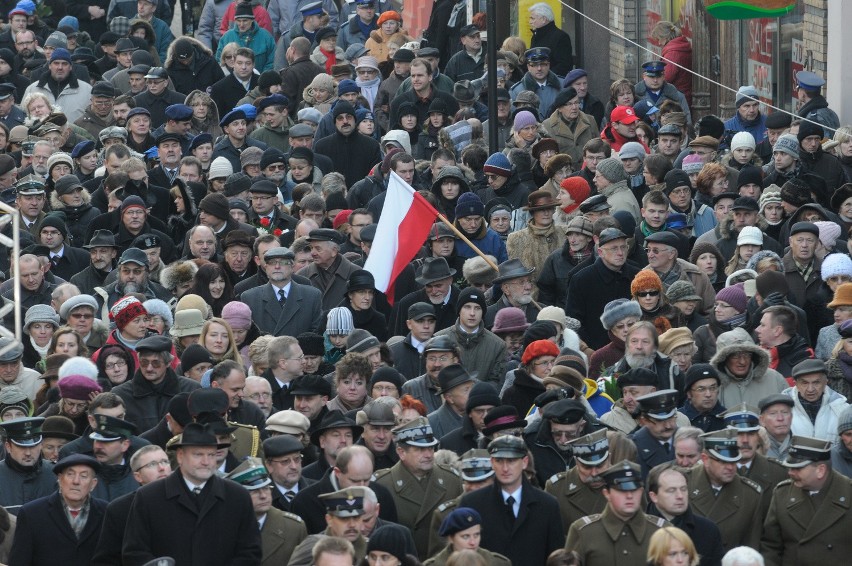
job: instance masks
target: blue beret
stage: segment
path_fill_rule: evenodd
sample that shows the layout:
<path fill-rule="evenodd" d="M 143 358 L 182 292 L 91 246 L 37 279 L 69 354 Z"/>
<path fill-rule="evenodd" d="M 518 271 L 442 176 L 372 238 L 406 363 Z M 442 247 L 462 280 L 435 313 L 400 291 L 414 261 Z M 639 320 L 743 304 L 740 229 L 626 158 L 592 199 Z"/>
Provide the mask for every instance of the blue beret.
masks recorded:
<path fill-rule="evenodd" d="M 208 143 L 213 144 L 213 138 L 211 134 L 205 132 L 199 134 L 193 138 L 189 146 L 188 150 L 190 153 L 201 145 Z"/>
<path fill-rule="evenodd" d="M 244 120 L 248 120 L 245 113 L 242 109 L 237 108 L 227 113 L 221 120 L 219 125 L 222 127 L 229 125 L 233 121 L 241 119 Z"/>
<path fill-rule="evenodd" d="M 480 514 L 475 509 L 466 507 L 459 507 L 454 510 L 448 515 L 444 519 L 440 526 L 439 532 L 439 536 L 444 537 L 449 536 L 470 528 L 474 526 L 482 524 L 482 519 Z"/>
<path fill-rule="evenodd" d="M 289 99 L 284 95 L 276 93 L 266 97 L 261 100 L 258 104 L 256 109 L 258 113 L 271 106 L 289 106 Z"/>
<path fill-rule="evenodd" d="M 246 120 L 251 121 L 256 119 L 257 115 L 257 109 L 254 105 L 246 103 L 242 105 L 235 107 L 235 110 L 241 110 L 244 112 Z"/>
<path fill-rule="evenodd" d="M 74 159 L 86 155 L 91 152 L 95 150 L 95 142 L 88 140 L 84 140 L 75 145 L 71 153 L 71 157 Z"/>
<path fill-rule="evenodd" d="M 168 119 L 176 121 L 186 121 L 191 119 L 193 115 L 193 109 L 184 104 L 174 104 L 167 107 L 165 111 L 165 114 Z"/>

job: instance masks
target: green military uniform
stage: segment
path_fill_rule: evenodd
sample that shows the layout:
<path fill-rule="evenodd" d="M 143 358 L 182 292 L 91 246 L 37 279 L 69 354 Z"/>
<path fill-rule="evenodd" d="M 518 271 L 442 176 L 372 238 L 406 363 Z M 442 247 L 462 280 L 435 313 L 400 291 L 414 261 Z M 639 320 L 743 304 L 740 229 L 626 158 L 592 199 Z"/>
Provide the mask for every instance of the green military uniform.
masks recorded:
<path fill-rule="evenodd" d="M 735 476 L 732 482 L 722 487 L 718 494 L 712 487 L 702 462 L 687 471 L 689 497 L 690 503 L 695 513 L 714 522 L 720 530 L 725 551 L 738 546 L 744 545 L 756 548 L 760 537 L 763 514 L 761 509 L 762 489 L 757 483 L 743 476 Z"/>
<path fill-rule="evenodd" d="M 570 525 L 582 517 L 601 513 L 606 505 L 606 500 L 601 491 L 592 489 L 585 483 L 581 481 L 576 466 L 568 471 L 556 474 L 546 481 L 545 491 L 555 497 L 559 504 L 563 525 Z"/>
<path fill-rule="evenodd" d="M 273 507 L 267 513 L 266 519 L 261 530 L 263 556 L 261 566 L 278 566 L 288 563 L 295 549 L 308 535 L 304 522 L 299 516 Z"/>
<path fill-rule="evenodd" d="M 288 562 L 295 549 L 307 536 L 307 529 L 302 519 L 297 515 L 277 509 L 273 507 L 266 512 L 261 529 L 262 549 L 262 559 L 261 566 L 274 566 L 284 564 Z M 273 489 L 272 481 L 261 459 L 248 457 L 225 477 L 240 484 L 249 492 L 262 489 L 269 490 Z"/>
<path fill-rule="evenodd" d="M 791 479 L 781 482 L 775 490 L 764 526 L 760 549 L 768 566 L 822 566 L 846 562 L 852 554 L 852 539 L 849 535 L 850 504 L 852 504 L 852 480 L 832 470 L 830 465 L 832 442 L 821 439 L 793 436 L 788 454 L 782 464 L 786 468 L 802 468 L 814 466 L 810 473 L 801 476 L 802 487 L 796 487 Z M 820 481 L 817 474 L 819 466 L 824 466 L 826 473 L 824 481 Z"/>
<path fill-rule="evenodd" d="M 428 555 L 433 557 L 440 553 L 446 544 L 446 541 L 438 533 L 441 525 L 446 517 L 454 510 L 458 507 L 461 496 L 443 503 L 433 512 L 429 532 L 429 536 Z"/>
<path fill-rule="evenodd" d="M 323 494 L 319 496 L 326 508 L 327 514 L 340 518 L 351 519 L 356 519 L 364 515 L 364 488 L 359 486 L 353 486 L 331 493 Z M 312 555 L 313 547 L 325 536 L 336 536 L 329 526 L 323 533 L 307 536 L 293 551 L 287 566 L 310 566 L 314 563 Z M 355 564 L 359 563 L 365 558 L 367 551 L 367 539 L 359 533 L 358 538 L 351 542 L 355 550 Z M 352 527 L 351 521 L 346 528 Z M 355 524 L 360 524 L 360 518 Z"/>
<path fill-rule="evenodd" d="M 581 518 L 573 523 L 569 529 L 565 548 L 579 553 L 585 566 L 645 566 L 650 539 L 654 532 L 660 528 L 671 525 L 664 519 L 646 514 L 640 510 L 627 522 L 617 517 L 607 506 L 602 513 Z"/>
<path fill-rule="evenodd" d="M 763 491 L 771 493 L 779 483 L 789 478 L 786 469 L 776 461 L 770 460 L 757 452 L 746 472 L 738 472 L 759 485 Z"/>
<path fill-rule="evenodd" d="M 424 558 L 428 557 L 429 538 L 432 515 L 441 503 L 462 495 L 461 480 L 451 469 L 436 465 L 427 476 L 420 481 L 399 462 L 389 469 L 376 471 L 376 482 L 390 490 L 397 508 L 398 522 L 412 531 L 419 557 Z"/>
<path fill-rule="evenodd" d="M 420 480 L 413 474 L 400 461 L 389 469 L 376 471 L 376 482 L 390 490 L 397 509 L 398 522 L 411 530 L 419 557 L 422 561 L 428 556 L 430 529 L 432 515 L 439 505 L 462 494 L 461 479 L 451 469 L 436 465 Z M 424 448 L 435 447 L 438 443 L 432 432 L 432 428 L 423 416 L 393 430 L 394 436 L 398 446 L 410 446 Z"/>
<path fill-rule="evenodd" d="M 491 552 L 484 549 L 480 548 L 475 551 L 484 559 L 487 566 L 512 566 L 511 561 L 506 557 L 498 553 Z M 424 562 L 422 566 L 445 566 L 448 559 L 453 552 L 452 545 L 447 545 L 436 555 Z"/>
<path fill-rule="evenodd" d="M 661 518 L 647 515 L 640 509 L 630 519 L 626 521 L 617 516 L 607 503 L 602 513 L 583 517 L 570 524 L 565 546 L 566 550 L 578 552 L 584 566 L 645 566 L 650 539 L 654 532 L 660 528 L 672 525 Z M 643 490 L 640 465 L 623 459 L 600 475 L 610 490 L 639 492 Z M 588 453 L 584 456 L 594 456 L 595 451 L 590 445 L 585 448 Z"/>

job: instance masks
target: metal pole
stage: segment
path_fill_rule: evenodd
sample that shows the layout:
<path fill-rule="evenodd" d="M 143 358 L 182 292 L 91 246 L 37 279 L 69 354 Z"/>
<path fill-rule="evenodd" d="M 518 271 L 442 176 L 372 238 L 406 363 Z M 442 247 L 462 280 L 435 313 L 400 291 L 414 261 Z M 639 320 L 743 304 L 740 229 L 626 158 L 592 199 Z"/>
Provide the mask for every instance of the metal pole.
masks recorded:
<path fill-rule="evenodd" d="M 486 4 L 487 8 L 487 42 L 486 46 L 487 52 L 487 73 L 489 137 L 488 142 L 492 154 L 501 150 L 498 145 L 497 94 L 496 96 L 497 82 L 497 24 L 496 20 L 497 14 L 496 0 L 487 0 Z"/>

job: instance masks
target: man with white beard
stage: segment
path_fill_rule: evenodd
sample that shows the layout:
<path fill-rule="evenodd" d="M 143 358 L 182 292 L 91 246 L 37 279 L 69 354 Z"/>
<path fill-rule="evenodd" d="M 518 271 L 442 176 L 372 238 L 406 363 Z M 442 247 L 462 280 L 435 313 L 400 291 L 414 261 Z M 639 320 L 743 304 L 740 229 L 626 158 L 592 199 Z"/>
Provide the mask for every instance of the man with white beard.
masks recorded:
<path fill-rule="evenodd" d="M 171 298 L 171 294 L 159 284 L 150 281 L 148 259 L 145 252 L 137 248 L 129 248 L 121 254 L 118 264 L 118 277 L 116 281 L 108 286 L 95 288 L 95 296 L 100 310 L 106 298 L 106 307 L 111 308 L 120 298 L 132 293 L 143 293 L 147 299 L 159 299 L 167 301 Z"/>
<path fill-rule="evenodd" d="M 682 403 L 684 396 L 684 377 L 679 368 L 671 359 L 658 352 L 659 343 L 657 331 L 652 323 L 647 321 L 640 321 L 632 326 L 627 334 L 625 342 L 625 356 L 614 366 L 612 375 L 619 375 L 635 368 L 646 368 L 657 374 L 657 382 L 656 386 L 658 390 L 669 389 L 676 389 L 679 393 L 677 402 Z"/>
<path fill-rule="evenodd" d="M 532 293 L 535 285 L 531 277 L 535 267 L 529 268 L 522 263 L 520 259 L 510 259 L 498 265 L 498 276 L 494 279 L 493 284 L 499 285 L 503 295 L 497 302 L 487 308 L 484 319 L 486 328 L 492 328 L 497 314 L 501 309 L 512 306 L 519 308 L 525 312 L 527 322 L 534 323 L 540 309 L 533 302 L 533 297 Z"/>
<path fill-rule="evenodd" d="M 600 421 L 608 426 L 625 434 L 633 434 L 641 425 L 639 418 L 640 416 L 639 398 L 657 391 L 657 376 L 651 369 L 637 367 L 618 373 L 617 384 L 622 394 L 621 398 L 615 403 L 610 411 L 601 416 Z M 683 414 L 677 411 L 676 422 L 678 428 L 690 426 L 690 420 Z"/>

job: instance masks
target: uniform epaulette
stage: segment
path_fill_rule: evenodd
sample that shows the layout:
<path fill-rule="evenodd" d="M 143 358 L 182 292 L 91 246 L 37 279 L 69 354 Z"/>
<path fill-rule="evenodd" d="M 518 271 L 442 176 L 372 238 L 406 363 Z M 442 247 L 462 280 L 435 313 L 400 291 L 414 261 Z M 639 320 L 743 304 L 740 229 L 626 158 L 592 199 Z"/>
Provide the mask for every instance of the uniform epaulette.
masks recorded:
<path fill-rule="evenodd" d="M 458 502 L 454 500 L 450 500 L 446 502 L 445 502 L 438 506 L 437 510 L 440 512 L 443 512 L 448 509 L 452 507 L 455 507 L 458 503 Z"/>
<path fill-rule="evenodd" d="M 459 471 L 450 466 L 443 464 L 437 464 L 437 467 L 441 469 L 442 470 L 457 476 L 460 477 L 460 475 Z"/>
<path fill-rule="evenodd" d="M 785 486 L 793 484 L 793 480 L 788 478 L 788 479 L 783 480 L 776 484 L 776 489 L 781 486 Z"/>
<path fill-rule="evenodd" d="M 568 472 L 564 471 L 555 474 L 548 479 L 546 483 L 546 487 L 548 484 L 552 485 L 557 483 L 566 477 Z"/>
<path fill-rule="evenodd" d="M 256 430 L 260 430 L 254 425 L 246 424 L 230 421 L 228 421 L 228 425 L 243 428 Z"/>
<path fill-rule="evenodd" d="M 302 518 L 298 515 L 290 512 L 284 511 L 282 511 L 283 515 L 288 518 L 296 521 L 300 523 L 304 522 Z"/>
<path fill-rule="evenodd" d="M 665 519 L 652 515 L 645 514 L 645 518 L 652 524 L 656 526 L 661 528 L 666 526 L 667 521 Z"/>
<path fill-rule="evenodd" d="M 382 468 L 384 469 L 377 470 L 374 472 L 374 476 L 377 480 L 378 479 L 391 472 L 391 468 Z"/>
<path fill-rule="evenodd" d="M 590 515 L 584 516 L 578 520 L 583 522 L 579 527 L 581 529 L 593 523 L 598 522 L 601 518 L 602 514 L 594 514 Z"/>
<path fill-rule="evenodd" d="M 763 491 L 761 486 L 753 480 L 744 476 L 739 476 L 742 482 L 751 487 L 760 494 Z"/>

